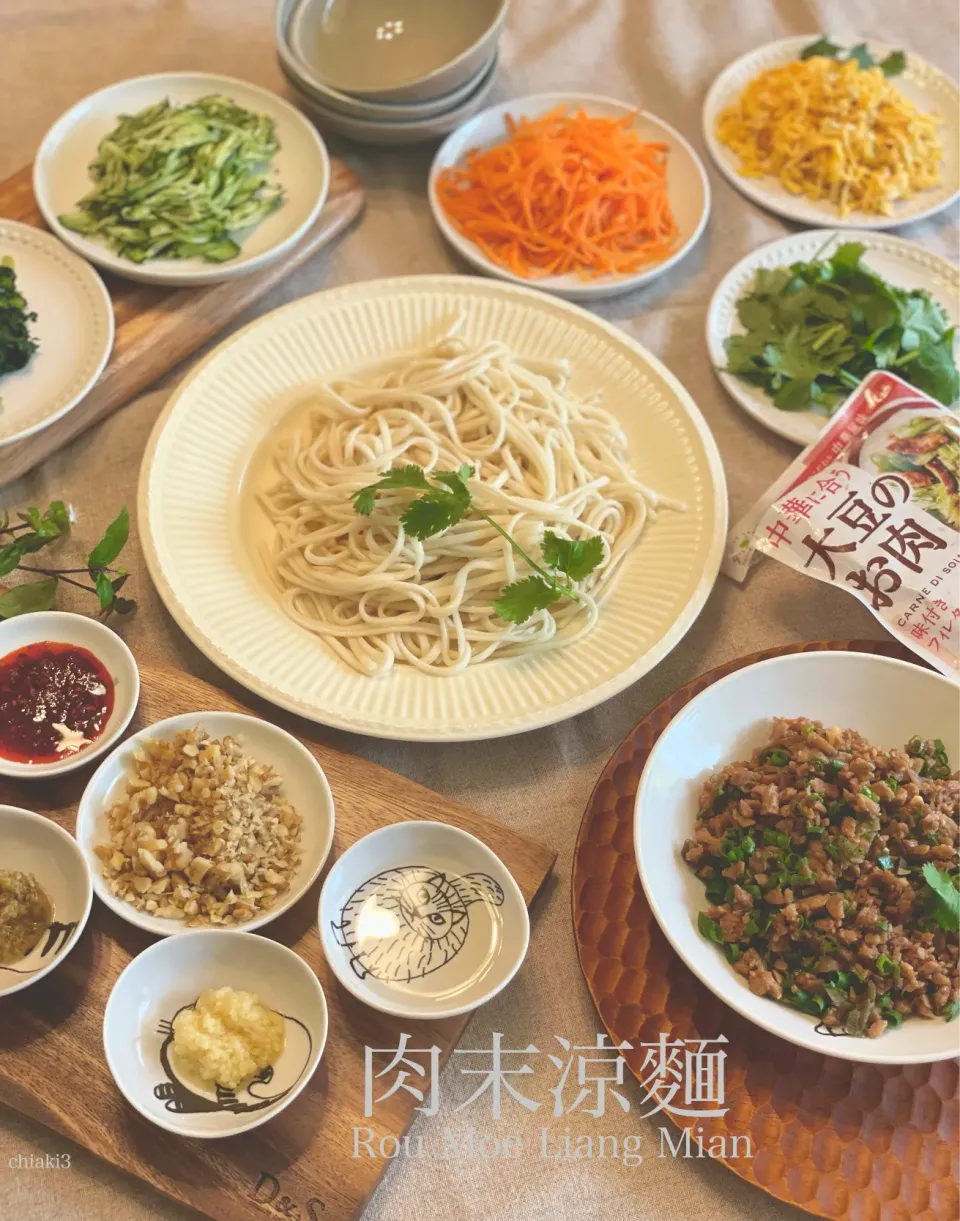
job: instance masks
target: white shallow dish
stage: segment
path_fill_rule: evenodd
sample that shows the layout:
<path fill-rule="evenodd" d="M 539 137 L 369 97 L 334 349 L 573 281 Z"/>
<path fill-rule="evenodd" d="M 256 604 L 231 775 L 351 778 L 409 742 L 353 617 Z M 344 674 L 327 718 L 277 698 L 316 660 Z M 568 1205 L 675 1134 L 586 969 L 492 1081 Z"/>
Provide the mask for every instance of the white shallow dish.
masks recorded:
<path fill-rule="evenodd" d="M 625 293 L 642 286 L 676 265 L 694 246 L 706 226 L 710 209 L 710 187 L 704 167 L 693 148 L 678 132 L 656 116 L 616 100 L 589 94 L 547 93 L 496 104 L 453 132 L 439 149 L 431 167 L 427 191 L 434 219 L 447 241 L 469 263 L 485 273 L 518 284 L 550 292 L 570 300 L 593 300 Z M 490 147 L 507 139 L 506 116 L 535 118 L 564 104 L 583 109 L 592 116 L 617 118 L 636 113 L 633 126 L 644 140 L 668 144 L 667 179 L 669 196 L 679 230 L 676 248 L 667 258 L 631 275 L 608 275 L 589 281 L 572 274 L 531 279 L 521 278 L 490 260 L 478 246 L 460 233 L 447 217 L 439 201 L 436 186 L 440 173 L 462 163 L 470 149 Z"/>
<path fill-rule="evenodd" d="M 740 57 L 720 73 L 711 86 L 702 108 L 703 137 L 711 156 L 724 177 L 745 196 L 770 211 L 806 226 L 865 229 L 888 229 L 930 216 L 951 204 L 960 193 L 960 96 L 956 82 L 912 52 L 908 52 L 906 70 L 891 81 L 922 110 L 936 112 L 944 121 L 940 132 L 943 149 L 942 185 L 895 204 L 892 215 L 886 216 L 855 210 L 842 219 L 833 205 L 789 193 L 775 177 L 750 178 L 739 175 L 739 157 L 716 137 L 716 124 L 720 113 L 740 96 L 749 82 L 764 71 L 797 59 L 801 51 L 821 37 L 816 33 L 767 44 Z M 869 51 L 879 61 L 897 47 L 869 41 Z M 833 41 L 852 46 L 856 38 Z"/>
<path fill-rule="evenodd" d="M 716 947 L 698 933 L 697 915 L 708 907 L 703 884 L 680 856 L 684 842 L 694 834 L 698 795 L 705 780 L 728 763 L 749 758 L 751 751 L 766 741 L 774 716 L 809 717 L 830 726 L 856 729 L 875 746 L 902 747 L 913 735 L 944 740 L 953 767 L 960 757 L 960 712 L 956 688 L 949 680 L 913 664 L 866 654 L 833 651 L 790 655 L 747 666 L 705 689 L 669 723 L 649 756 L 636 795 L 634 841 L 641 880 L 652 909 L 665 935 L 690 970 L 726 1004 L 765 1030 L 811 1051 L 857 1062 L 888 1065 L 931 1062 L 957 1056 L 959 1027 L 941 1020 L 910 1019 L 876 1039 L 837 1037 L 816 1033 L 816 1019 L 768 998 L 755 996 Z"/>
<path fill-rule="evenodd" d="M 130 722 L 139 700 L 139 672 L 135 659 L 124 641 L 111 629 L 94 618 L 67 612 L 48 611 L 31 613 L 0 621 L 0 660 L 16 650 L 41 642 L 64 643 L 82 648 L 95 655 L 107 670 L 114 683 L 114 705 L 103 731 L 91 744 L 55 762 L 45 763 L 22 763 L 0 757 L 0 774 L 21 779 L 44 779 L 79 768 L 99 757 L 115 743 Z"/>
<path fill-rule="evenodd" d="M 289 43 L 297 56 L 319 78 L 342 93 L 382 102 L 414 102 L 432 99 L 458 88 L 476 72 L 495 52 L 510 0 L 470 0 L 470 4 L 452 4 L 447 0 L 393 0 L 388 6 L 377 0 L 302 0 L 294 8 L 288 26 Z M 328 44 L 330 58 L 325 70 L 312 52 L 322 42 Z M 364 65 L 359 74 L 350 62 L 359 60 Z M 348 9 L 357 11 L 357 21 L 352 24 Z"/>
<path fill-rule="evenodd" d="M 331 792 L 323 770 L 306 747 L 286 731 L 259 718 L 232 712 L 196 711 L 161 720 L 131 736 L 108 757 L 89 780 L 77 810 L 76 838 L 88 863 L 98 899 L 124 920 L 154 934 L 165 936 L 201 931 L 187 928 L 182 920 L 152 915 L 113 895 L 105 883 L 95 846 L 109 842 L 110 836 L 106 810 L 122 796 L 127 779 L 133 775 L 132 755 L 143 740 L 162 738 L 171 739 L 177 731 L 202 726 L 214 739 L 229 735 L 242 739 L 244 753 L 263 763 L 272 764 L 284 779 L 284 793 L 303 819 L 301 831 L 301 862 L 286 893 L 272 908 L 241 924 L 228 927 L 214 926 L 209 930 L 219 935 L 238 929 L 248 933 L 271 922 L 295 904 L 316 880 L 329 854 L 334 832 L 334 807 Z"/>
<path fill-rule="evenodd" d="M 716 445 L 695 404 L 673 375 L 622 331 L 576 307 L 528 289 L 473 277 L 413 277 L 357 284 L 308 297 L 281 308 L 231 337 L 202 362 L 171 398 L 157 424 L 144 456 L 139 493 L 141 538 L 150 572 L 167 607 L 192 640 L 222 669 L 265 698 L 324 724 L 400 740 L 470 740 L 507 735 L 557 722 L 602 702 L 642 676 L 676 645 L 700 611 L 716 578 L 726 530 L 726 489 Z M 304 384 L 363 369 L 388 355 L 439 338 L 459 315 L 468 341 L 504 340 L 526 359 L 570 362 L 572 393 L 602 392 L 604 405 L 624 427 L 638 476 L 663 494 L 681 499 L 688 507 L 685 513 L 663 513 L 628 559 L 595 629 L 571 648 L 524 658 L 491 660 L 454 677 L 434 677 L 399 666 L 383 681 L 368 679 L 346 668 L 311 635 L 286 618 L 252 548 L 256 535 L 245 527 L 243 480 L 259 446 L 303 395 Z"/>
<path fill-rule="evenodd" d="M 751 290 L 758 268 L 768 270 L 817 257 L 828 258 L 840 243 L 861 242 L 866 248 L 861 262 L 896 287 L 909 290 L 924 289 L 946 312 L 952 325 L 960 327 L 960 275 L 954 265 L 924 249 L 919 244 L 879 232 L 825 229 L 801 232 L 769 243 L 750 253 L 729 271 L 714 291 L 707 314 L 706 337 L 711 362 L 727 392 L 756 420 L 783 437 L 805 446 L 815 441 L 829 419 L 815 412 L 790 412 L 778 409 L 762 389 L 721 371 L 726 362 L 724 342 L 729 336 L 743 331 L 736 314 L 737 302 Z M 960 345 L 960 339 L 954 338 L 955 351 Z"/>
<path fill-rule="evenodd" d="M 358 841 L 332 866 L 321 893 L 318 921 L 325 957 L 341 984 L 358 999 L 378 1010 L 404 1018 L 437 1020 L 469 1012 L 498 994 L 520 969 L 529 943 L 529 915 L 519 887 L 498 857 L 475 836 L 444 823 L 409 821 L 383 827 Z"/>
<path fill-rule="evenodd" d="M 92 903 L 92 887 L 88 867 L 72 836 L 48 818 L 17 807 L 0 805 L 0 863 L 3 869 L 32 874 L 50 899 L 53 910 L 53 921 L 32 950 L 15 964 L 0 965 L 0 998 L 27 987 L 52 971 L 75 945 L 86 923 Z"/>
<path fill-rule="evenodd" d="M 296 953 L 274 941 L 242 932 L 217 933 L 202 930 L 187 937 L 172 938 L 153 944 L 127 965 L 113 986 L 104 1011 L 103 1037 L 106 1062 L 121 1093 L 140 1114 L 161 1128 L 178 1135 L 204 1139 L 229 1137 L 256 1128 L 286 1108 L 307 1085 L 322 1057 L 328 1030 L 328 1016 L 324 993 L 314 973 Z M 172 1022 L 180 1010 L 195 1004 L 200 992 L 225 986 L 252 993 L 285 1019 L 285 1048 L 275 1065 L 247 1084 L 227 1092 L 178 1075 L 175 1053 L 171 1056 Z"/>
<path fill-rule="evenodd" d="M 24 439 L 62 417 L 86 395 L 106 365 L 114 342 L 114 314 L 109 294 L 96 271 L 57 240 L 37 227 L 0 218 L 0 260 L 6 256 L 13 258 L 17 289 L 38 318 L 27 326 L 39 347 L 23 370 L 0 377 L 0 446 Z"/>
<path fill-rule="evenodd" d="M 345 114 L 298 90 L 298 100 L 301 107 L 323 128 L 361 143 L 380 145 L 404 146 L 438 139 L 453 131 L 478 112 L 492 91 L 499 61 L 495 55 L 476 82 L 473 89 L 451 109 L 425 118 L 401 120 L 371 119 Z"/>
<path fill-rule="evenodd" d="M 314 128 L 290 103 L 268 91 L 235 78 L 200 72 L 171 72 L 131 79 L 108 87 L 76 103 L 50 129 L 41 143 L 34 165 L 33 184 L 37 202 L 47 224 L 60 239 L 88 261 L 128 279 L 172 286 L 190 286 L 220 282 L 267 266 L 295 244 L 319 214 L 329 189 L 330 169 L 326 148 Z M 168 98 L 173 104 L 183 104 L 214 93 L 223 93 L 240 106 L 273 118 L 280 147 L 271 164 L 272 178 L 283 186 L 286 195 L 282 206 L 251 230 L 234 235 L 242 250 L 235 258 L 221 264 L 199 259 L 151 259 L 139 264 L 120 257 L 102 241 L 73 232 L 60 223 L 58 215 L 70 212 L 93 185 L 87 166 L 95 159 L 99 141 L 115 127 L 120 114 L 131 114 Z"/>

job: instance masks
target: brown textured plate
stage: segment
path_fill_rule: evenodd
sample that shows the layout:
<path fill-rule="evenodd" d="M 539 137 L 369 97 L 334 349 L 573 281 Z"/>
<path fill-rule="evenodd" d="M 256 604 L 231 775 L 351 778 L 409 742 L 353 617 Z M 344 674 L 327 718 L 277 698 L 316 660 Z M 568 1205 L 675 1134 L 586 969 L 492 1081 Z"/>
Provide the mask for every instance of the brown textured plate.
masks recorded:
<path fill-rule="evenodd" d="M 574 858 L 572 892 L 574 930 L 584 977 L 604 1026 L 615 1043 L 632 1043 L 624 1058 L 639 1081 L 651 1075 L 638 1044 L 656 1042 L 662 1031 L 672 1040 L 726 1038 L 724 1115 L 682 1120 L 660 1112 L 707 1145 L 718 1135 L 730 1151 L 733 1136 L 749 1136 L 754 1157 L 716 1157 L 744 1179 L 812 1214 L 844 1221 L 956 1221 L 960 1211 L 958 1060 L 898 1068 L 856 1064 L 802 1050 L 752 1025 L 713 995 L 679 959 L 658 927 L 638 879 L 633 844 L 634 798 L 642 770 L 654 742 L 677 712 L 710 684 L 749 664 L 790 653 L 847 649 L 915 661 L 915 656 L 890 641 L 833 641 L 781 647 L 739 659 L 700 676 L 656 707 L 623 742 L 604 769 L 583 817 Z"/>

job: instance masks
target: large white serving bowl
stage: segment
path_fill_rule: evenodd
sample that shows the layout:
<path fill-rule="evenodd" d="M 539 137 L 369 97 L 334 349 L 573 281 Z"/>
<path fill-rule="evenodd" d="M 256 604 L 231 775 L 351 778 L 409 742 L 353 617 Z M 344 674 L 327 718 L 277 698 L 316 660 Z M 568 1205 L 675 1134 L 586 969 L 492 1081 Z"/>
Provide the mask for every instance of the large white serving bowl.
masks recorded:
<path fill-rule="evenodd" d="M 312 969 L 293 951 L 272 940 L 243 932 L 200 931 L 186 937 L 172 938 L 155 943 L 131 961 L 116 980 L 105 1007 L 103 1023 L 104 1053 L 112 1076 L 127 1101 L 150 1122 L 176 1135 L 204 1139 L 226 1138 L 256 1128 L 284 1110 L 305 1088 L 322 1058 L 328 1031 L 328 1014 L 324 992 Z M 194 1005 L 201 992 L 222 987 L 254 993 L 265 1006 L 284 1017 L 285 1046 L 277 1062 L 259 1078 L 225 1092 L 178 1074 L 171 1023 L 180 1011 Z"/>
<path fill-rule="evenodd" d="M 14 963 L 0 965 L 0 998 L 21 990 L 36 982 L 53 970 L 75 946 L 87 922 L 92 902 L 91 876 L 86 862 L 73 837 L 50 818 L 18 807 L 0 804 L 0 868 L 33 875 L 52 905 L 53 922 L 26 956 Z"/>
<path fill-rule="evenodd" d="M 267 315 L 226 340 L 199 365 L 169 400 L 144 454 L 139 494 L 141 540 L 152 579 L 175 619 L 200 649 L 240 683 L 278 704 L 320 723 L 401 740 L 461 741 L 503 736 L 551 724 L 592 707 L 639 679 L 677 644 L 702 608 L 716 577 L 726 531 L 726 488 L 716 444 L 694 401 L 663 365 L 621 330 L 574 306 L 533 290 L 475 277 L 417 276 L 355 284 L 301 299 Z M 616 586 L 603 603 L 598 625 L 574 645 L 524 657 L 489 660 L 452 677 L 434 676 L 400 665 L 381 681 L 348 670 L 315 636 L 292 622 L 282 610 L 261 557 L 272 531 L 244 486 L 259 449 L 315 382 L 358 371 L 440 338 L 459 317 L 462 337 L 472 343 L 501 340 L 526 360 L 569 363 L 573 395 L 602 394 L 602 403 L 624 428 L 633 465 L 642 482 L 687 505 L 685 512 L 663 511 L 625 561 Z"/>
<path fill-rule="evenodd" d="M 526 285 L 572 300 L 585 301 L 619 295 L 641 287 L 677 264 L 694 246 L 706 226 L 710 210 L 710 186 L 703 165 L 693 148 L 678 132 L 656 116 L 616 100 L 589 94 L 547 93 L 496 104 L 453 131 L 435 155 L 428 183 L 428 195 L 434 219 L 447 241 L 468 262 L 485 273 L 517 284 Z M 460 164 L 470 150 L 495 145 L 508 138 L 507 117 L 536 118 L 565 104 L 574 110 L 580 108 L 591 116 L 619 118 L 635 114 L 632 126 L 644 140 L 668 145 L 667 176 L 668 194 L 679 231 L 675 249 L 667 257 L 632 274 L 603 276 L 587 280 L 575 274 L 525 279 L 494 263 L 476 244 L 458 230 L 445 213 L 436 191 L 439 174 Z"/>
<path fill-rule="evenodd" d="M 907 53 L 907 68 L 891 81 L 911 101 L 922 110 L 938 114 L 943 121 L 941 140 L 943 149 L 942 180 L 939 186 L 894 205 L 890 216 L 854 210 L 842 218 L 831 203 L 789 193 L 776 177 L 747 178 L 739 173 L 739 156 L 716 137 L 718 115 L 739 97 L 750 81 L 765 71 L 797 59 L 801 52 L 821 36 L 817 34 L 795 36 L 756 48 L 734 61 L 718 75 L 707 93 L 702 110 L 703 135 L 708 151 L 722 174 L 740 193 L 769 211 L 809 227 L 836 227 L 862 229 L 888 229 L 930 216 L 949 206 L 960 193 L 960 96 L 956 82 L 912 52 Z M 869 41 L 869 52 L 879 61 L 897 47 Z M 841 40 L 852 46 L 857 39 Z"/>
<path fill-rule="evenodd" d="M 763 389 L 723 371 L 726 364 L 725 339 L 744 330 L 737 317 L 737 303 L 752 290 L 758 269 L 770 270 L 817 258 L 828 259 L 842 242 L 856 242 L 864 244 L 863 265 L 896 287 L 908 290 L 925 290 L 946 313 L 953 327 L 960 327 L 960 274 L 954 264 L 917 244 L 880 231 L 819 229 L 799 232 L 763 245 L 740 260 L 719 283 L 707 309 L 706 340 L 712 366 L 725 389 L 753 418 L 776 433 L 804 447 L 815 441 L 829 421 L 827 416 L 811 411 L 794 412 L 778 409 Z M 955 335 L 954 350 L 960 352 L 960 337 Z"/>
<path fill-rule="evenodd" d="M 387 146 L 402 146 L 440 139 L 454 131 L 477 113 L 487 100 L 494 87 L 499 60 L 495 55 L 474 82 L 472 90 L 450 109 L 424 117 L 403 119 L 367 118 L 347 113 L 303 92 L 294 82 L 300 107 L 324 130 L 333 132 L 360 143 Z"/>
<path fill-rule="evenodd" d="M 750 665 L 711 685 L 681 710 L 661 735 L 646 762 L 635 798 L 634 842 L 641 883 L 662 930 L 686 965 L 726 1004 L 767 1031 L 814 1052 L 877 1065 L 924 1063 L 957 1056 L 960 1027 L 941 1020 L 910 1019 L 876 1039 L 828 1036 L 815 1032 L 816 1019 L 768 998 L 755 996 L 714 944 L 702 938 L 697 927 L 697 915 L 708 907 L 703 884 L 680 856 L 683 845 L 694 833 L 698 796 L 705 779 L 730 762 L 749 758 L 753 748 L 765 742 L 774 716 L 805 717 L 858 731 L 876 746 L 901 747 L 914 735 L 944 740 L 953 767 L 960 761 L 960 705 L 956 686 L 947 679 L 914 664 L 861 653 L 826 651 L 790 655 Z"/>
<path fill-rule="evenodd" d="M 334 802 L 325 774 L 311 752 L 297 739 L 279 727 L 257 717 L 232 712 L 196 711 L 160 720 L 128 738 L 108 756 L 92 776 L 82 796 L 77 812 L 76 838 L 90 868 L 95 894 L 105 905 L 124 920 L 155 935 L 194 934 L 183 920 L 153 915 L 114 895 L 103 878 L 103 867 L 95 848 L 111 840 L 107 810 L 122 797 L 128 780 L 134 773 L 134 753 L 145 740 L 172 739 L 178 731 L 202 727 L 215 739 L 229 735 L 242 741 L 244 753 L 261 763 L 272 765 L 283 780 L 283 792 L 301 818 L 301 862 L 290 880 L 289 887 L 272 907 L 244 922 L 229 927 L 209 926 L 218 936 L 237 928 L 248 932 L 266 925 L 294 905 L 316 880 L 325 863 L 334 839 Z"/>
<path fill-rule="evenodd" d="M 510 0 L 470 0 L 467 4 L 440 0 L 397 0 L 387 7 L 375 0 L 301 0 L 292 11 L 287 28 L 288 42 L 299 60 L 312 68 L 312 74 L 341 93 L 384 102 L 413 102 L 431 99 L 459 88 L 495 53 Z"/>
<path fill-rule="evenodd" d="M 53 125 L 42 141 L 34 163 L 33 186 L 38 205 L 47 224 L 62 241 L 91 263 L 129 279 L 172 286 L 193 286 L 218 282 L 243 275 L 268 265 L 293 246 L 318 216 L 325 202 L 330 182 L 330 166 L 326 149 L 316 130 L 295 107 L 275 94 L 236 78 L 201 72 L 170 72 L 130 79 L 108 87 L 80 100 Z M 123 258 L 102 241 L 76 233 L 60 223 L 59 215 L 71 212 L 93 186 L 88 167 L 95 158 L 99 141 L 116 126 L 120 114 L 131 114 L 167 99 L 179 105 L 216 93 L 224 94 L 238 105 L 273 118 L 280 147 L 272 162 L 272 174 L 285 190 L 284 203 L 252 230 L 235 235 L 241 253 L 222 264 L 199 259 L 151 259 L 139 264 Z"/>

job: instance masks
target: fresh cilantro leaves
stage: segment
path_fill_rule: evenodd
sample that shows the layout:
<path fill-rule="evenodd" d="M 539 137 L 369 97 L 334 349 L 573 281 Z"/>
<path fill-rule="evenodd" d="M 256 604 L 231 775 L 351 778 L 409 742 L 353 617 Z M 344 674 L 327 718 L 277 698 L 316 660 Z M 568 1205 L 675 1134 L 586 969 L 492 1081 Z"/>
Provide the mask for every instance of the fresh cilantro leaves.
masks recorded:
<path fill-rule="evenodd" d="M 532 575 L 506 585 L 493 607 L 500 618 L 519 624 L 564 597 L 580 600 L 576 590 L 562 578 L 574 583 L 584 581 L 604 559 L 604 544 L 600 535 L 581 540 L 567 539 L 549 530 L 545 532 L 541 548 L 542 564 L 535 562 L 493 518 L 474 504 L 466 482 L 476 474 L 473 466 L 464 463 L 455 472 L 435 471 L 428 476 L 420 466 L 410 465 L 393 468 L 377 481 L 359 490 L 352 499 L 355 510 L 365 517 L 374 511 L 377 494 L 382 491 L 404 489 L 423 493 L 412 499 L 399 517 L 406 532 L 421 540 L 434 536 L 462 521 L 471 511 L 491 525 L 534 571 Z"/>
<path fill-rule="evenodd" d="M 118 596 L 128 577 L 126 569 L 111 567 L 128 540 L 130 524 L 126 506 L 106 529 L 103 536 L 88 555 L 84 568 L 53 568 L 24 563 L 24 559 L 49 546 L 70 532 L 71 512 L 62 500 L 52 502 L 44 512 L 33 506 L 20 513 L 18 521 L 12 523 L 8 514 L 0 515 L 0 578 L 16 570 L 39 574 L 39 579 L 26 581 L 0 594 L 0 620 L 31 612 L 50 609 L 54 604 L 60 581 L 96 594 L 101 614 L 113 612 L 126 615 L 136 609 L 136 601 Z M 89 584 L 75 578 L 86 574 Z"/>
<path fill-rule="evenodd" d="M 887 78 L 901 74 L 906 68 L 906 57 L 903 51 L 899 50 L 892 52 L 879 62 L 870 54 L 866 43 L 860 42 L 847 51 L 824 36 L 801 51 L 799 59 L 804 60 L 817 56 L 833 59 L 843 62 L 853 60 L 862 70 L 878 66 Z"/>
<path fill-rule="evenodd" d="M 0 376 L 17 371 L 25 367 L 38 347 L 37 341 L 31 336 L 28 324 L 36 320 L 37 314 L 29 310 L 25 299 L 17 286 L 13 261 L 8 255 L 0 259 Z"/>
<path fill-rule="evenodd" d="M 498 617 L 520 624 L 524 622 L 539 610 L 546 609 L 562 595 L 555 584 L 549 583 L 539 576 L 534 575 L 505 586 L 499 598 L 494 604 L 494 609 Z"/>
<path fill-rule="evenodd" d="M 372 513 L 377 492 L 381 490 L 404 488 L 415 488 L 425 490 L 431 488 L 421 467 L 413 465 L 406 465 L 393 468 L 380 480 L 358 491 L 353 498 L 354 507 L 357 513 L 365 516 Z"/>
<path fill-rule="evenodd" d="M 542 543 L 542 556 L 546 565 L 563 573 L 574 581 L 583 581 L 604 559 L 604 546 L 602 538 L 598 535 L 582 540 L 572 540 L 563 538 L 551 531 L 546 531 Z"/>
<path fill-rule="evenodd" d="M 931 900 L 931 914 L 943 930 L 956 932 L 960 927 L 960 891 L 945 871 L 940 870 L 933 863 L 928 861 L 923 865 L 922 874 L 928 889 L 928 894 Z"/>
<path fill-rule="evenodd" d="M 726 339 L 727 372 L 763 389 L 780 409 L 791 411 L 813 410 L 829 416 L 870 371 L 889 368 L 918 388 L 950 406 L 960 395 L 960 377 L 953 356 L 953 331 L 943 310 L 926 291 L 897 289 L 862 265 L 863 244 L 845 241 L 828 258 L 757 271 L 753 287 L 736 305 L 743 332 Z"/>

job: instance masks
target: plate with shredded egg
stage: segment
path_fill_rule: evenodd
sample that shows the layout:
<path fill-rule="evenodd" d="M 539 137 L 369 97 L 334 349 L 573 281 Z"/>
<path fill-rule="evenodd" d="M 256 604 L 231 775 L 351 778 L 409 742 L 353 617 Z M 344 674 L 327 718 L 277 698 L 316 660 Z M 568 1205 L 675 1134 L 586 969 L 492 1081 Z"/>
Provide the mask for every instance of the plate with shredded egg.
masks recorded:
<path fill-rule="evenodd" d="M 736 60 L 715 79 L 703 106 L 704 141 L 720 171 L 744 195 L 772 212 L 807 225 L 883 229 L 925 218 L 948 206 L 960 193 L 960 95 L 955 81 L 916 55 L 872 42 L 845 49 L 812 34 L 768 44 Z"/>

